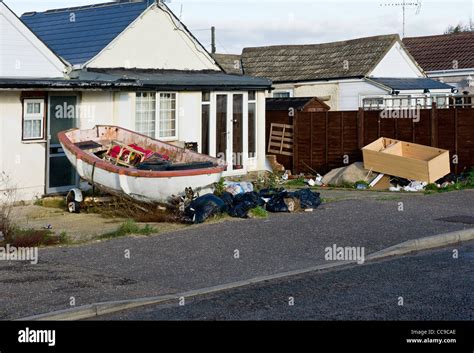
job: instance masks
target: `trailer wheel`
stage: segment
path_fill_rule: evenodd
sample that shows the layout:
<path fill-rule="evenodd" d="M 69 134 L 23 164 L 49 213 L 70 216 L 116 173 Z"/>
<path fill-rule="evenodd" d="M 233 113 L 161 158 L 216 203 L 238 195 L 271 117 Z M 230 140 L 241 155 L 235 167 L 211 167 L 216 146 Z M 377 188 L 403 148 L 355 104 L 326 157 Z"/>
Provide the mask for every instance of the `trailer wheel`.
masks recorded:
<path fill-rule="evenodd" d="M 66 197 L 66 202 L 68 210 L 71 213 L 80 213 L 81 203 L 83 201 L 83 197 L 82 193 L 80 189 L 75 188 L 71 190 L 70 190 Z"/>
<path fill-rule="evenodd" d="M 80 203 L 76 201 L 72 201 L 68 203 L 68 211 L 71 213 L 80 213 Z"/>

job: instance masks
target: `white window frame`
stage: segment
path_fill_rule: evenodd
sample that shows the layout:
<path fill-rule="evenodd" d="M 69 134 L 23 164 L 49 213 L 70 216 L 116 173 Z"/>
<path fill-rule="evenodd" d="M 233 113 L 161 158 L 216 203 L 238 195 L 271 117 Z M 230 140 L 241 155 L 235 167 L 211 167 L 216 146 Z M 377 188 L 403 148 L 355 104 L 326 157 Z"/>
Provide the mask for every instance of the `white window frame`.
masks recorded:
<path fill-rule="evenodd" d="M 178 101 L 178 92 L 171 92 L 161 91 L 156 93 L 156 120 L 157 118 L 156 125 L 156 131 L 155 135 L 159 139 L 165 141 L 173 141 L 178 140 L 178 130 L 179 124 L 178 126 L 179 121 L 178 120 L 179 116 Z M 161 94 L 173 94 L 175 97 L 175 136 L 169 136 L 163 137 L 160 135 L 161 127 L 160 121 L 161 111 Z"/>
<path fill-rule="evenodd" d="M 255 155 L 251 157 L 248 153 L 248 159 L 251 160 L 256 160 L 258 157 L 258 126 L 258 103 L 257 105 L 258 97 L 258 91 L 252 91 L 255 92 L 255 97 L 252 101 L 249 97 L 250 97 L 250 92 L 247 92 L 247 106 L 250 107 L 250 104 L 254 104 L 255 108 L 255 113 L 254 111 L 255 116 L 254 118 L 255 120 L 254 122 L 255 124 L 254 130 Z M 247 107 L 247 135 L 250 131 L 248 129 L 249 110 Z M 249 153 L 248 149 L 248 145 L 247 148 L 247 152 Z"/>
<path fill-rule="evenodd" d="M 23 101 L 23 106 L 22 129 L 22 141 L 44 140 L 45 120 L 45 104 L 44 99 L 26 99 L 26 97 Z M 41 120 L 40 131 L 40 136 L 25 137 L 25 121 L 34 121 L 37 120 Z M 36 104 L 40 104 L 40 113 L 28 113 L 28 104 Z"/>
<path fill-rule="evenodd" d="M 204 143 L 202 133 L 202 122 L 203 106 L 209 106 L 209 125 L 208 127 L 209 141 L 207 141 L 208 147 L 208 153 L 210 153 L 211 147 L 211 136 L 212 124 L 211 120 L 212 116 L 212 104 L 211 106 L 212 98 L 212 92 L 210 91 L 201 91 L 201 110 L 200 119 L 201 125 L 200 134 L 200 138 L 201 144 L 200 142 L 199 149 L 200 153 L 203 153 L 203 145 Z M 208 92 L 209 96 L 209 100 L 204 102 L 203 98 L 203 94 Z"/>
<path fill-rule="evenodd" d="M 134 108 L 135 116 L 135 120 L 134 125 L 136 130 L 137 117 L 136 102 L 137 97 L 137 93 L 154 93 L 155 95 L 155 138 L 164 141 L 174 141 L 178 140 L 179 132 L 179 98 L 178 92 L 164 91 L 155 92 L 151 91 L 145 92 L 135 92 L 135 104 Z M 174 118 L 175 120 L 175 136 L 168 136 L 164 137 L 160 135 L 161 129 L 161 121 L 160 117 L 161 113 L 161 94 L 170 94 L 174 95 L 175 99 L 175 110 L 174 108 L 175 114 Z"/>
<path fill-rule="evenodd" d="M 147 93 L 151 95 L 155 93 L 155 132 L 154 130 L 155 135 L 151 138 L 156 138 L 156 121 L 157 111 L 156 96 L 156 92 L 150 91 L 142 91 L 140 92 L 135 92 L 135 103 L 134 107 L 135 117 L 134 126 L 134 130 L 137 131 L 137 109 L 138 94 L 143 94 Z M 146 134 L 142 131 L 138 131 L 139 133 Z"/>
<path fill-rule="evenodd" d="M 272 96 L 274 98 L 283 98 L 281 97 L 275 97 L 275 93 L 287 93 L 290 95 L 287 97 L 283 97 L 285 98 L 289 98 L 293 97 L 294 93 L 293 94 L 293 89 L 275 89 L 274 91 L 273 89 Z"/>

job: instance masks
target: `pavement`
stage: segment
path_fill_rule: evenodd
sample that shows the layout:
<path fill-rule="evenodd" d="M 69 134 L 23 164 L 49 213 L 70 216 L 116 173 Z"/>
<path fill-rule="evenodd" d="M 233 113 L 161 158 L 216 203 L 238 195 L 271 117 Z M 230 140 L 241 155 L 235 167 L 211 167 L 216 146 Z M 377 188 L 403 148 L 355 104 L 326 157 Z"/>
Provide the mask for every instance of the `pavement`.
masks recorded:
<path fill-rule="evenodd" d="M 98 317 L 93 320 L 152 320 L 156 321 L 169 320 L 343 320 L 474 320 L 474 240 L 463 245 L 428 251 L 413 255 L 339 269 L 330 270 L 323 273 L 313 272 L 206 295 L 186 299 L 183 306 L 177 300 L 159 305 L 152 305 Z M 453 257 L 455 249 L 458 257 Z"/>
<path fill-rule="evenodd" d="M 466 217 L 474 214 L 474 189 L 465 191 L 428 195 L 407 195 L 349 200 L 327 203 L 311 213 L 275 214 L 266 219 L 238 220 L 199 226 L 149 237 L 128 237 L 78 246 L 41 249 L 39 264 L 11 262 L 0 262 L 0 319 L 15 319 L 48 312 L 99 302 L 157 296 L 176 293 L 325 264 L 324 249 L 331 245 L 365 247 L 366 255 L 409 240 L 441 233 L 457 231 L 474 227 Z M 439 219 L 464 215 L 465 222 L 448 222 Z"/>

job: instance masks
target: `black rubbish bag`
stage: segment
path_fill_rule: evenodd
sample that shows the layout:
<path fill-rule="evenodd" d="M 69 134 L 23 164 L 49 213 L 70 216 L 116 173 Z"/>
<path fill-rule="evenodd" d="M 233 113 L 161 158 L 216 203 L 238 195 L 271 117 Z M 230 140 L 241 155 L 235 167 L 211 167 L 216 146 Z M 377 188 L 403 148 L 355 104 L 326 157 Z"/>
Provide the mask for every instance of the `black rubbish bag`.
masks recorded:
<path fill-rule="evenodd" d="M 300 207 L 303 209 L 313 209 L 318 207 L 321 203 L 320 194 L 316 192 L 313 192 L 309 189 L 302 189 L 292 193 L 292 196 L 300 200 Z"/>
<path fill-rule="evenodd" d="M 253 207 L 262 206 L 265 204 L 258 192 L 246 192 L 248 193 L 243 193 L 235 195 L 234 198 L 234 205 L 244 202 L 248 202 L 253 204 L 255 206 Z"/>
<path fill-rule="evenodd" d="M 247 218 L 248 216 L 248 212 L 252 209 L 256 207 L 253 203 L 246 201 L 244 201 L 232 207 L 228 212 L 231 217 L 243 218 Z"/>
<path fill-rule="evenodd" d="M 185 215 L 190 219 L 196 224 L 203 223 L 207 219 L 212 216 L 228 211 L 225 202 L 220 198 L 212 194 L 207 194 L 196 199 L 192 201 L 190 205 L 185 209 Z"/>
<path fill-rule="evenodd" d="M 275 195 L 277 194 L 286 193 L 286 190 L 282 188 L 277 188 L 279 189 L 274 188 L 270 188 L 268 189 L 264 189 L 260 190 L 259 195 L 262 198 L 270 198 Z"/>
<path fill-rule="evenodd" d="M 277 212 L 290 212 L 286 203 L 285 204 L 285 197 L 289 196 L 287 192 L 281 192 L 273 195 L 267 203 L 266 206 L 266 210 L 270 212 L 276 213 Z"/>
<path fill-rule="evenodd" d="M 259 206 L 263 206 L 265 203 L 257 192 L 246 192 L 248 193 L 243 193 L 235 195 L 234 198 L 233 207 L 229 211 L 229 215 L 233 217 L 246 218 L 248 217 L 248 213 L 250 210 Z"/>
<path fill-rule="evenodd" d="M 231 193 L 227 192 L 223 192 L 220 196 L 220 197 L 225 204 L 227 209 L 226 212 L 233 207 L 234 201 L 234 197 Z"/>

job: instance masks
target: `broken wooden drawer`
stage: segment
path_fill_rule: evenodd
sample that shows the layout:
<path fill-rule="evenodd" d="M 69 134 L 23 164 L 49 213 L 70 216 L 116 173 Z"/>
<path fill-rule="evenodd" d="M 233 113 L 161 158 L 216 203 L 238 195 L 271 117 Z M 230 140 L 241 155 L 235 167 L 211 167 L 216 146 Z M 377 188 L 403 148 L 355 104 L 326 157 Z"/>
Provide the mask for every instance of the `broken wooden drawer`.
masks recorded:
<path fill-rule="evenodd" d="M 414 180 L 432 183 L 450 173 L 450 166 L 449 151 L 437 148 L 382 137 L 362 148 L 365 169 L 393 176 Z"/>

